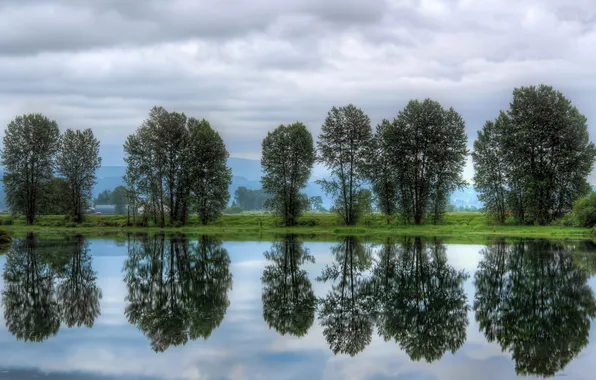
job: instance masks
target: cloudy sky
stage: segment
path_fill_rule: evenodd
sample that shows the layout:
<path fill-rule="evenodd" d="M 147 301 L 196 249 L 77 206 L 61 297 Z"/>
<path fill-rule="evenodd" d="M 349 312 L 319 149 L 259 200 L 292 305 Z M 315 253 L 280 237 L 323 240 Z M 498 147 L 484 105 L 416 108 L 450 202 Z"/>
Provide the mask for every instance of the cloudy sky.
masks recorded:
<path fill-rule="evenodd" d="M 370 115 L 373 124 L 396 115 L 409 99 L 431 97 L 459 111 L 466 121 L 471 146 L 476 132 L 486 119 L 493 119 L 500 109 L 507 107 L 514 86 L 549 83 L 566 94 L 591 122 L 596 119 L 596 49 L 596 3 L 592 0 L 441 0 L 252 0 L 193 1 L 189 0 L 1 0 L 0 11 L 0 126 L 22 113 L 41 112 L 57 120 L 62 128 L 92 128 L 102 141 L 105 165 L 121 164 L 121 143 L 143 121 L 153 104 L 207 119 L 221 132 L 233 157 L 260 158 L 260 141 L 266 132 L 281 123 L 301 120 L 317 135 L 330 106 L 354 103 Z M 590 130 L 594 137 L 596 127 L 592 122 Z"/>

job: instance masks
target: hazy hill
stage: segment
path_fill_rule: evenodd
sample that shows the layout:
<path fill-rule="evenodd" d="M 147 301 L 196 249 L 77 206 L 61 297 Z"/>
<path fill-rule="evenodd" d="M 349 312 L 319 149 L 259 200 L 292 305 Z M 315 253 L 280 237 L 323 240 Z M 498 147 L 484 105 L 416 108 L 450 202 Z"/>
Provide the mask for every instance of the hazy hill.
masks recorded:
<path fill-rule="evenodd" d="M 232 197 L 235 191 L 238 187 L 243 186 L 249 189 L 260 189 L 261 168 L 259 160 L 255 160 L 232 157 L 228 159 L 228 164 L 232 169 L 233 176 L 231 185 L 229 190 Z M 93 191 L 94 197 L 104 190 L 111 190 L 118 186 L 123 184 L 122 178 L 125 173 L 125 166 L 103 166 L 97 172 L 97 183 Z M 481 206 L 473 186 L 469 185 L 467 188 L 454 192 L 450 198 L 450 203 L 458 205 L 470 205 Z M 321 196 L 326 207 L 331 207 L 332 199 L 324 195 L 320 187 L 313 181 L 308 184 L 304 191 L 309 196 Z M 5 209 L 3 187 L 0 181 L 0 209 Z M 2 174 L 2 170 L 0 170 L 0 177 Z"/>

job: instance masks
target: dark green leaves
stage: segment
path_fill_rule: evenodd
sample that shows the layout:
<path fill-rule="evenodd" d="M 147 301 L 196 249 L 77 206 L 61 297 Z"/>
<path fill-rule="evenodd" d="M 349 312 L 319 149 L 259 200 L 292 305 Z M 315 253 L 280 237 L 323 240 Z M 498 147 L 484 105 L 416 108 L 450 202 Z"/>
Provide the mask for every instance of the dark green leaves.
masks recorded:
<path fill-rule="evenodd" d="M 298 122 L 287 126 L 281 125 L 272 132 L 268 133 L 262 143 L 262 155 L 261 164 L 264 175 L 261 180 L 264 192 L 271 196 L 267 203 L 268 207 L 274 210 L 281 217 L 283 225 L 290 226 L 295 225 L 299 216 L 308 206 L 301 195 L 300 190 L 305 187 L 310 176 L 312 166 L 315 160 L 315 150 L 312 136 L 304 124 Z"/>

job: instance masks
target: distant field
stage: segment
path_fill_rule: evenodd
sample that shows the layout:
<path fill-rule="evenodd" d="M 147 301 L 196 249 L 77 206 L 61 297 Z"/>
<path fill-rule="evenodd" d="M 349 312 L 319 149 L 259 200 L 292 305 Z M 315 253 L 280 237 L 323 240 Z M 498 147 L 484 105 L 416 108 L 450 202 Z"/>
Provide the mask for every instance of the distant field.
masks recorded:
<path fill-rule="evenodd" d="M 291 228 L 280 227 L 278 221 L 274 216 L 260 212 L 229 215 L 224 215 L 217 221 L 207 226 L 202 226 L 196 217 L 191 218 L 189 225 L 182 227 L 167 227 L 162 229 L 157 226 L 141 227 L 126 226 L 127 216 L 89 215 L 84 223 L 77 225 L 68 221 L 62 216 L 41 216 L 35 226 L 26 226 L 24 218 L 13 218 L 7 215 L 0 215 L 0 227 L 13 232 L 18 235 L 28 231 L 48 233 L 63 232 L 78 232 L 89 234 L 166 231 L 193 234 L 218 234 L 230 239 L 247 240 L 268 240 L 283 233 L 297 233 L 319 241 L 347 235 L 355 235 L 375 239 L 398 235 L 440 236 L 465 241 L 494 236 L 568 238 L 590 237 L 592 229 L 557 227 L 559 226 L 516 226 L 512 225 L 500 226 L 489 224 L 485 215 L 478 212 L 459 212 L 446 214 L 443 222 L 439 225 L 426 224 L 421 226 L 405 225 L 398 223 L 387 224 L 386 218 L 380 214 L 367 215 L 357 226 L 349 227 L 343 226 L 337 215 L 329 213 L 309 213 L 300 218 L 298 226 Z"/>

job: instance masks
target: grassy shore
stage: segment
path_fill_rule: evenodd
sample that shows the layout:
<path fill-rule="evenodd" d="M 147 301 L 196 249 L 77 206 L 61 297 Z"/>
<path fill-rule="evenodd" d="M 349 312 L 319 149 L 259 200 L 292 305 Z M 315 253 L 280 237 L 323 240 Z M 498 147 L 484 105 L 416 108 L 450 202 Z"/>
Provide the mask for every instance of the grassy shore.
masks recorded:
<path fill-rule="evenodd" d="M 170 233 L 178 232 L 188 234 L 215 234 L 231 240 L 269 240 L 283 234 L 290 233 L 299 234 L 309 240 L 334 240 L 339 237 L 349 235 L 359 236 L 374 240 L 379 240 L 385 237 L 398 235 L 435 236 L 447 238 L 451 241 L 478 242 L 494 237 L 535 237 L 572 239 L 583 238 L 591 238 L 592 229 L 551 226 L 521 226 L 509 225 L 501 226 L 490 223 L 484 214 L 476 212 L 468 213 L 447 213 L 442 224 L 436 225 L 427 224 L 419 226 L 405 225 L 398 223 L 388 224 L 384 216 L 377 214 L 367 216 L 356 226 L 350 227 L 342 226 L 337 215 L 326 213 L 317 213 L 307 214 L 300 218 L 298 227 L 282 228 L 274 216 L 262 213 L 224 215 L 217 221 L 207 226 L 202 226 L 196 218 L 191 218 L 190 223 L 182 227 L 170 227 L 162 228 L 152 225 L 146 227 L 134 226 L 127 226 L 127 216 L 117 216 L 89 215 L 83 224 L 75 224 L 68 221 L 62 216 L 41 216 L 35 225 L 27 226 L 23 217 L 15 218 L 6 215 L 0 215 L 0 228 L 8 230 L 17 236 L 28 232 L 55 233 L 74 232 L 98 236 L 104 234 L 123 236 L 133 232 L 153 232 L 164 231 Z"/>

